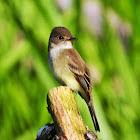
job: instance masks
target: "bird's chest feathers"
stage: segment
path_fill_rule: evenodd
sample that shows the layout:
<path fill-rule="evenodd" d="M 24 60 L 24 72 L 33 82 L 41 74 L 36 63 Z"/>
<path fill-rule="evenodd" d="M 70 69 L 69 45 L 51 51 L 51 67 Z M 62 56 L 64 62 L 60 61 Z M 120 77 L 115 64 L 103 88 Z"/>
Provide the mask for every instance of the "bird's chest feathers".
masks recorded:
<path fill-rule="evenodd" d="M 72 48 L 72 45 L 70 44 L 68 44 L 64 46 L 63 45 L 59 47 L 54 47 L 51 51 L 50 49 L 49 58 L 49 62 L 50 68 L 54 77 L 61 83 L 62 83 L 62 79 L 64 80 L 65 78 L 69 78 L 66 76 L 71 76 L 71 75 L 67 62 L 67 56 L 65 52 L 67 48 L 68 49 Z"/>
<path fill-rule="evenodd" d="M 62 54 L 63 54 L 65 50 L 74 48 L 72 47 L 72 43 L 68 41 L 64 43 L 61 43 L 57 45 L 53 43 L 51 43 L 52 49 L 50 51 L 49 55 L 49 59 L 51 59 L 51 61 L 57 61 L 59 57 L 60 60 L 61 59 L 66 56 L 62 56 Z"/>
<path fill-rule="evenodd" d="M 51 59 L 50 57 L 51 61 L 50 60 L 51 64 L 51 69 L 53 69 L 53 73 L 56 75 L 60 74 L 59 75 L 66 69 L 66 63 L 67 65 L 66 61 L 66 57 L 64 53 L 63 52 L 63 50 L 58 50 L 56 51 L 58 52 L 54 52 L 57 50 L 51 52 L 52 54 L 51 55 Z M 63 56 L 61 55 L 63 54 Z"/>

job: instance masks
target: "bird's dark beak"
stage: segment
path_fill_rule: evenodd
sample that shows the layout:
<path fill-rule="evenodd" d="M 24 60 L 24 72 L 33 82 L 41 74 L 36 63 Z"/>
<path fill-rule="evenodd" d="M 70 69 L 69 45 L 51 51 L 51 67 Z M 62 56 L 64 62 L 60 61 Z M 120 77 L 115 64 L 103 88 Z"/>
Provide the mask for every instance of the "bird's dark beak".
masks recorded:
<path fill-rule="evenodd" d="M 72 37 L 69 39 L 67 39 L 67 41 L 71 41 L 78 40 L 78 38 Z"/>

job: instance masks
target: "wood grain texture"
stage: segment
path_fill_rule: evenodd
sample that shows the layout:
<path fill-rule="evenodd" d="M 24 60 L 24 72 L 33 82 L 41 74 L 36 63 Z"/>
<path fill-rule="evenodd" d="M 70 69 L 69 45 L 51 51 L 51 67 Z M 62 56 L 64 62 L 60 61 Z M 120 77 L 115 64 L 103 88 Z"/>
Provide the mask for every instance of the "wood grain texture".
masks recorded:
<path fill-rule="evenodd" d="M 54 88 L 50 90 L 47 96 L 47 100 L 49 112 L 50 112 L 53 118 L 55 125 L 57 136 L 62 140 L 68 139 L 72 140 L 76 140 L 80 139 L 81 140 L 85 140 L 84 135 L 85 135 L 87 131 L 85 126 L 83 122 L 78 109 L 75 101 L 73 92 L 68 87 L 64 86 L 59 86 L 61 87 Z"/>

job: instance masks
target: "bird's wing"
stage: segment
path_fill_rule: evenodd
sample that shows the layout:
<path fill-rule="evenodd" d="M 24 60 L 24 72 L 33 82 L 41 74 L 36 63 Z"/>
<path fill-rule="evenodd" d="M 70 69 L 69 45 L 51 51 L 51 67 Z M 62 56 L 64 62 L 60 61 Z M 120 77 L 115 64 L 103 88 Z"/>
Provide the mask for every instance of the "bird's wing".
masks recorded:
<path fill-rule="evenodd" d="M 67 59 L 69 67 L 69 68 L 73 73 L 76 79 L 83 89 L 87 94 L 91 94 L 92 87 L 91 78 L 89 70 L 86 65 L 85 63 L 77 51 L 74 48 L 74 52 L 73 50 L 69 50 L 67 53 Z M 90 95 L 89 97 L 91 97 Z"/>

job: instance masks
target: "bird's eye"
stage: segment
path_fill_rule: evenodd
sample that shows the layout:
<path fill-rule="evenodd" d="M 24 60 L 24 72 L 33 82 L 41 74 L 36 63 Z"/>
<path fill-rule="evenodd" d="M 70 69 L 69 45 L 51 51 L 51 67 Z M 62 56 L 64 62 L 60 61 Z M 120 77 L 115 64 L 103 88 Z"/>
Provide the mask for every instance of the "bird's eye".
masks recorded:
<path fill-rule="evenodd" d="M 59 36 L 59 39 L 65 39 L 61 36 Z"/>

